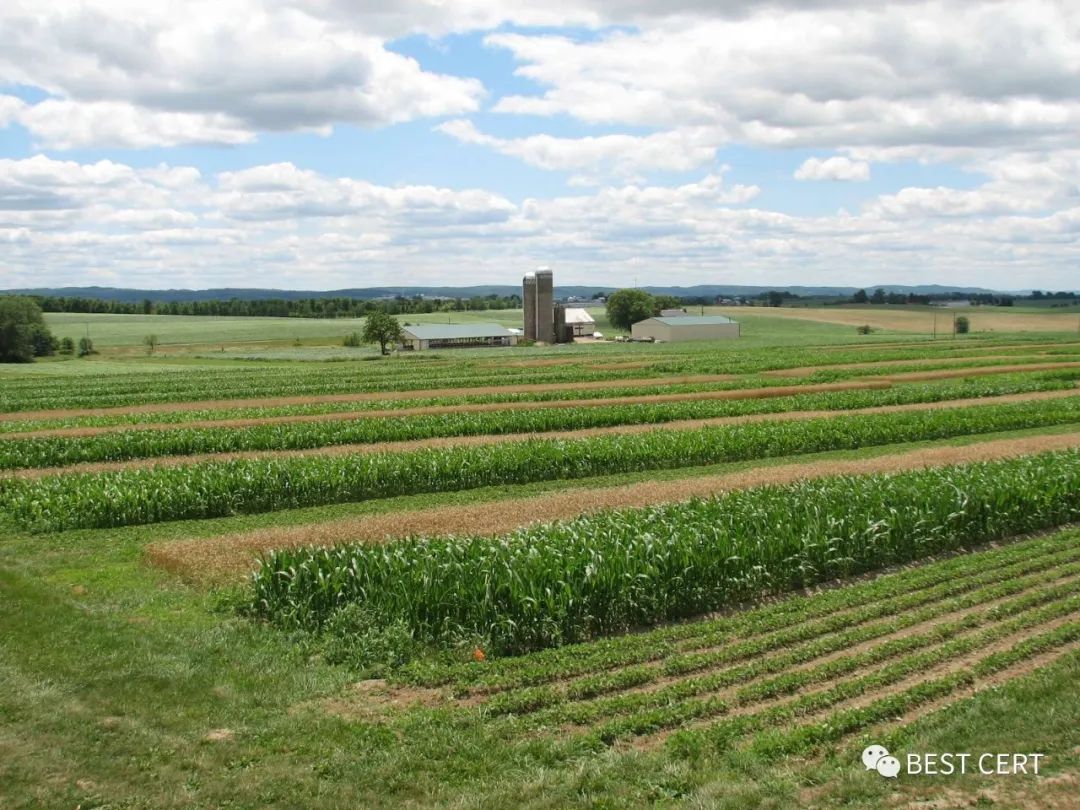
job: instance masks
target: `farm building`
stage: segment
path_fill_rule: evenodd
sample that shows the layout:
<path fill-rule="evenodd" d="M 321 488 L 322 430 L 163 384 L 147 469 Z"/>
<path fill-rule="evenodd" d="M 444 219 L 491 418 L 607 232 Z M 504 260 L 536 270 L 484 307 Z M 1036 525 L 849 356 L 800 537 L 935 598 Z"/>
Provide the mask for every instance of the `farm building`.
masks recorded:
<path fill-rule="evenodd" d="M 681 317 L 687 314 L 686 310 L 682 308 L 675 308 L 671 309 L 663 309 L 660 313 L 660 317 Z"/>
<path fill-rule="evenodd" d="M 595 331 L 595 321 L 585 308 L 572 308 L 568 307 L 565 311 L 565 321 L 567 326 L 571 327 L 573 336 L 591 336 Z"/>
<path fill-rule="evenodd" d="M 399 348 L 406 350 L 424 350 L 428 349 L 516 345 L 518 338 L 511 330 L 497 324 L 483 323 L 472 324 L 433 324 L 411 325 L 402 327 L 403 337 Z"/>
<path fill-rule="evenodd" d="M 651 339 L 669 342 L 737 338 L 740 334 L 740 324 L 723 316 L 699 316 L 681 315 L 674 317 L 654 317 L 633 324 L 631 331 L 634 339 Z"/>

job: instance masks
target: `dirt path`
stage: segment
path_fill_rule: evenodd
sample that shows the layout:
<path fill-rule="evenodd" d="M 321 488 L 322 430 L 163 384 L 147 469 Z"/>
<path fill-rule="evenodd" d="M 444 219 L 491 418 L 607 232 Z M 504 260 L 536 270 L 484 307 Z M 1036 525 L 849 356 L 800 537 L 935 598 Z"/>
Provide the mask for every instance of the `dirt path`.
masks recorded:
<path fill-rule="evenodd" d="M 116 462 L 87 462 L 58 467 L 16 469 L 0 472 L 0 477 L 31 479 L 60 474 L 112 472 L 131 469 L 184 466 L 204 462 L 304 456 L 332 456 L 377 453 L 396 453 L 430 449 L 482 446 L 532 440 L 574 440 L 600 436 L 640 434 L 660 430 L 673 431 L 775 421 L 798 421 L 839 416 L 913 412 L 1060 399 L 1078 395 L 1075 389 L 1060 390 L 952 400 L 928 403 L 914 403 L 841 410 L 817 410 L 769 413 L 640 424 L 620 425 L 573 430 L 457 436 L 386 442 L 334 445 L 298 450 L 263 450 L 150 457 Z"/>
<path fill-rule="evenodd" d="M 651 505 L 705 497 L 726 491 L 771 484 L 781 484 L 839 474 L 890 473 L 936 466 L 997 459 L 1080 446 L 1080 432 L 990 441 L 970 445 L 925 448 L 864 459 L 805 462 L 762 467 L 734 473 L 591 489 L 570 488 L 554 493 L 482 503 L 359 516 L 319 524 L 274 528 L 214 537 L 156 543 L 147 548 L 148 561 L 191 580 L 208 582 L 235 579 L 251 570 L 255 557 L 271 549 L 365 541 L 379 542 L 398 537 L 413 535 L 439 536 L 452 534 L 497 535 L 534 523 L 573 518 L 585 512 Z"/>

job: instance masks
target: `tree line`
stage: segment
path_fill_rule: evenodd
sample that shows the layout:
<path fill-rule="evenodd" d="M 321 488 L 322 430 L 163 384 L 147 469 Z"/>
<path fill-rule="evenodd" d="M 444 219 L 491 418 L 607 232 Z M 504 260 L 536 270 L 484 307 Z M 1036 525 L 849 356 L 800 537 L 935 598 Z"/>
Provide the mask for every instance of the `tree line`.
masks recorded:
<path fill-rule="evenodd" d="M 391 299 L 353 299 L 348 297 L 256 300 L 234 298 L 226 300 L 156 302 L 148 299 L 138 302 L 120 301 L 72 296 L 30 296 L 43 312 L 94 314 L 145 314 L 199 316 L 289 317 L 330 319 L 337 318 L 359 318 L 377 312 L 393 315 L 513 309 L 523 306 L 519 295 L 502 296 L 492 295 L 469 298 L 396 297 Z"/>

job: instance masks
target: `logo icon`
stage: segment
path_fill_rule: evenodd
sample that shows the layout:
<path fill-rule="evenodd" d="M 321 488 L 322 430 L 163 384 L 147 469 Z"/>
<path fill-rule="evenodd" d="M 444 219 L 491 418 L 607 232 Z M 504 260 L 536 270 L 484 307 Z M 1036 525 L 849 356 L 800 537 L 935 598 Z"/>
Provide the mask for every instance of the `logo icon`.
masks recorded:
<path fill-rule="evenodd" d="M 900 770 L 900 763 L 898 759 L 890 755 L 885 747 L 878 745 L 869 745 L 862 753 L 862 762 L 867 770 L 875 770 L 882 776 L 886 778 L 896 778 Z"/>

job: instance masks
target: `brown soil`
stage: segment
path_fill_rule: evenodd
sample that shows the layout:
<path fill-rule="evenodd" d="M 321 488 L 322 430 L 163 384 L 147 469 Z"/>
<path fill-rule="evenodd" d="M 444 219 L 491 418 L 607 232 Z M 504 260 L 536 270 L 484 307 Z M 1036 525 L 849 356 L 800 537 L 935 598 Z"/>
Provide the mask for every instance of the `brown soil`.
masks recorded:
<path fill-rule="evenodd" d="M 266 529 L 223 536 L 156 543 L 147 548 L 148 561 L 192 581 L 210 582 L 234 579 L 252 570 L 256 556 L 277 548 L 339 544 L 351 542 L 379 542 L 410 535 L 435 536 L 457 534 L 492 536 L 535 523 L 573 518 L 585 512 L 651 505 L 705 497 L 726 491 L 841 474 L 889 473 L 935 466 L 998 459 L 1080 446 L 1080 432 L 981 442 L 971 445 L 924 448 L 863 459 L 806 462 L 761 467 L 733 473 L 592 489 L 572 488 L 538 496 L 354 517 L 318 524 Z"/>
<path fill-rule="evenodd" d="M 883 390 L 892 387 L 892 383 L 872 380 L 796 386 L 786 386 L 623 397 L 491 403 L 382 409 L 322 414 L 310 414 L 267 417 L 187 421 L 180 423 L 146 423 L 97 427 L 58 428 L 0 434 L 0 440 L 51 437 L 85 437 L 107 433 L 140 430 L 173 430 L 183 428 L 234 428 L 261 425 L 353 420 L 367 418 L 381 418 L 468 412 L 477 413 L 501 411 L 613 406 L 631 404 L 654 404 L 683 401 L 761 399 L 808 393 L 861 390 Z"/>
<path fill-rule="evenodd" d="M 585 390 L 592 390 L 616 387 L 643 387 L 730 381 L 738 376 L 730 374 L 686 375 L 657 378 L 643 378 L 561 383 L 542 383 L 462 388 L 426 389 L 361 393 L 188 401 L 172 403 L 157 403 L 131 406 L 10 412 L 0 414 L 0 421 L 24 421 L 86 416 L 175 412 L 209 409 L 220 410 L 232 408 L 257 407 L 362 401 L 374 401 L 467 396 L 491 394 Z"/>
<path fill-rule="evenodd" d="M 59 467 L 18 469 L 0 473 L 0 477 L 32 479 L 61 474 L 110 472 L 131 469 L 184 466 L 204 462 L 267 458 L 286 458 L 298 456 L 332 456 L 377 453 L 392 453 L 431 449 L 478 446 L 542 439 L 555 440 L 572 440 L 611 435 L 631 435 L 662 430 L 673 431 L 772 421 L 798 421 L 847 415 L 860 415 L 938 410 L 1065 398 L 1076 395 L 1075 390 L 1063 390 L 952 400 L 941 402 L 878 406 L 840 411 L 821 410 L 757 414 L 655 423 L 611 426 L 576 430 L 448 437 L 375 443 L 334 445 L 298 450 L 246 451 L 154 457 L 115 462 L 88 462 Z"/>

